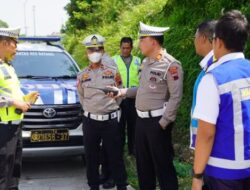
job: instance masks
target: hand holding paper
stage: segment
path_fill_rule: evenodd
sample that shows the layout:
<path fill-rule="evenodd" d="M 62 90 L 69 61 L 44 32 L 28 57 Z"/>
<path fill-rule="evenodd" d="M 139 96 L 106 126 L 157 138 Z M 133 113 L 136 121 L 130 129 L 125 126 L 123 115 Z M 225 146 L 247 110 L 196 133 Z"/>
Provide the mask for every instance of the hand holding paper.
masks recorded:
<path fill-rule="evenodd" d="M 35 91 L 33 92 L 32 92 L 24 96 L 24 100 L 25 102 L 29 102 L 30 104 L 34 104 L 38 98 L 39 96 L 39 92 Z"/>

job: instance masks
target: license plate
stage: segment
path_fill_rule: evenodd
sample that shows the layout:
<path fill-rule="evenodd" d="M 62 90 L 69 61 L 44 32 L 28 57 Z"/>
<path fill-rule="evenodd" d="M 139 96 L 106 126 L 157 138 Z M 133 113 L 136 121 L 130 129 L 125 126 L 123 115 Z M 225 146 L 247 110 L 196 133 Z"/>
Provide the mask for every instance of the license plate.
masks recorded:
<path fill-rule="evenodd" d="M 37 130 L 31 131 L 31 142 L 53 142 L 64 141 L 68 141 L 69 139 L 69 133 L 68 129 L 47 129 L 43 130 Z"/>

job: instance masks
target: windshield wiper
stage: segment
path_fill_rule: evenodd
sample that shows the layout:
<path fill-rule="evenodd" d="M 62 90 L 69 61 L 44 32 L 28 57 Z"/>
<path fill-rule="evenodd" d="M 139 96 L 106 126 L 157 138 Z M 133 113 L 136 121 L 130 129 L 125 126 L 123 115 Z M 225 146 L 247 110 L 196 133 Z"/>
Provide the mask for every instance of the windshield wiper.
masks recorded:
<path fill-rule="evenodd" d="M 38 76 L 30 75 L 26 75 L 24 76 L 20 76 L 17 78 L 32 79 L 75 79 L 78 77 L 76 76 L 65 75 L 57 76 Z"/>
<path fill-rule="evenodd" d="M 77 76 L 63 75 L 59 76 L 54 76 L 50 78 L 57 79 L 76 79 L 77 77 Z"/>
<path fill-rule="evenodd" d="M 31 79 L 49 79 L 47 78 L 51 79 L 51 77 L 49 76 L 38 76 L 30 75 L 26 75 L 24 76 L 20 76 L 17 78 Z"/>

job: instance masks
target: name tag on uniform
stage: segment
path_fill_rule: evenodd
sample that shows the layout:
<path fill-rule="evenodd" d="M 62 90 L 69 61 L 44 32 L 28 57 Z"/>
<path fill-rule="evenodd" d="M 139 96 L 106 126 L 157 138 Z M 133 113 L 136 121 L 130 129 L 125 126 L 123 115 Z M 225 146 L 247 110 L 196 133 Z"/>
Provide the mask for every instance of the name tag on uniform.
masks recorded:
<path fill-rule="evenodd" d="M 84 83 L 85 82 L 91 81 L 91 78 L 87 79 L 81 81 Z"/>
<path fill-rule="evenodd" d="M 154 71 L 150 71 L 150 74 L 157 76 L 161 76 L 161 73 L 159 72 Z"/>

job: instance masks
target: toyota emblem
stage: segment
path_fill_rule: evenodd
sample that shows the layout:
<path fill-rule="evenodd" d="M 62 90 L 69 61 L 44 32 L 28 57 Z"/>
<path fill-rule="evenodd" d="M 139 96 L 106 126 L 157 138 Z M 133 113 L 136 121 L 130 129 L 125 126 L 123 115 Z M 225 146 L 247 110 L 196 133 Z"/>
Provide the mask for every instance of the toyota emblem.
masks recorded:
<path fill-rule="evenodd" d="M 43 115 L 47 118 L 51 118 L 55 117 L 56 113 L 56 110 L 53 108 L 46 108 L 45 110 L 44 108 Z"/>

